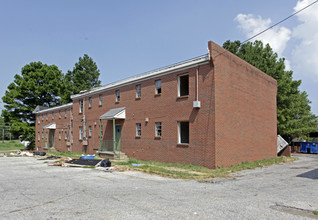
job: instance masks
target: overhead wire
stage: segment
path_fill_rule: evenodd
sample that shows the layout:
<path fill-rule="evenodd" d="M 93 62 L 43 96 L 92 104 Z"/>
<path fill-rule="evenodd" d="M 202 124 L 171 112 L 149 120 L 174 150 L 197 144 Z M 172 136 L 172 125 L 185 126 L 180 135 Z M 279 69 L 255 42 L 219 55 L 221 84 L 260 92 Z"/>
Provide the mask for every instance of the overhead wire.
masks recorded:
<path fill-rule="evenodd" d="M 244 40 L 244 41 L 240 43 L 243 44 L 262 34 L 267 31 L 278 25 L 292 17 L 304 10 L 310 7 L 316 3 L 318 2 L 318 0 L 315 1 L 309 4 L 301 9 L 297 11 L 285 18 L 274 24 L 262 31 L 254 35 L 246 40 Z M 214 57 L 215 58 L 227 52 L 228 51 L 225 51 L 219 54 Z"/>

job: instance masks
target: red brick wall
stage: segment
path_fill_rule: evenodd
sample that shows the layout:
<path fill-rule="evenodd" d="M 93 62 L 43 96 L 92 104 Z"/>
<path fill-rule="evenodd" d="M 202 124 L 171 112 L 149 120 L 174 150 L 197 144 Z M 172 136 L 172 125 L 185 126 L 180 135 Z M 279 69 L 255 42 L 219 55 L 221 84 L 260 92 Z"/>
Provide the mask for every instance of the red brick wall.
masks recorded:
<path fill-rule="evenodd" d="M 213 126 L 212 101 L 212 81 L 211 68 L 209 64 L 205 64 L 199 68 L 199 99 L 202 105 L 201 109 L 193 109 L 192 105 L 195 98 L 195 74 L 196 68 L 178 72 L 155 78 L 149 79 L 124 86 L 119 88 L 121 97 L 120 103 L 115 102 L 115 92 L 118 88 L 103 92 L 103 105 L 99 107 L 99 94 L 92 95 L 92 108 L 88 109 L 88 97 L 84 98 L 84 112 L 87 124 L 87 133 L 88 131 L 88 126 L 96 124 L 95 131 L 93 128 L 93 137 L 89 138 L 89 144 L 88 153 L 95 153 L 98 148 L 99 140 L 99 117 L 112 108 L 126 107 L 126 120 L 116 120 L 116 124 L 122 124 L 121 141 L 122 151 L 131 157 L 147 160 L 154 160 L 166 162 L 171 162 L 190 163 L 210 167 L 214 167 L 213 150 Z M 84 116 L 78 112 L 80 98 L 74 101 L 74 146 L 72 150 L 81 151 L 82 147 L 81 143 L 78 139 L 79 127 L 84 125 L 80 118 Z M 177 125 L 178 121 L 190 121 L 190 145 L 178 145 Z M 178 74 L 189 73 L 189 96 L 182 98 L 178 98 L 177 90 Z M 112 121 L 102 120 L 103 132 L 103 140 L 112 140 Z M 162 122 L 162 138 L 155 138 L 155 122 Z M 161 95 L 155 95 L 155 80 L 161 79 L 162 87 L 162 91 Z M 140 138 L 136 137 L 136 123 L 141 123 L 141 130 L 142 134 Z M 136 100 L 136 85 L 141 84 L 141 98 Z M 146 124 L 145 118 L 150 119 Z"/>
<path fill-rule="evenodd" d="M 272 158 L 276 157 L 276 144 L 277 140 L 276 121 L 276 97 L 277 89 L 275 80 L 251 65 L 229 52 L 225 52 L 223 48 L 209 41 L 209 46 L 215 69 L 214 75 L 215 95 L 215 128 L 216 166 L 219 167 L 235 164 L 245 161 L 253 161 L 268 158 Z"/>
<path fill-rule="evenodd" d="M 69 134 L 70 136 L 70 128 L 72 123 L 71 116 L 71 109 L 72 108 L 69 107 L 65 108 L 61 108 L 63 109 L 49 111 L 41 114 L 37 114 L 36 117 L 36 129 L 35 127 L 36 133 L 35 131 L 36 136 L 35 143 L 35 149 L 40 151 L 44 151 L 47 150 L 44 143 L 48 141 L 48 137 L 47 133 L 51 130 L 47 129 L 44 129 L 43 127 L 53 122 L 57 123 L 56 124 L 56 129 L 50 131 L 55 133 L 54 134 L 54 148 L 57 150 L 62 151 L 64 152 L 68 150 L 67 145 L 67 139 L 65 139 L 65 132 L 67 132 L 67 138 Z M 65 110 L 67 111 L 67 115 L 65 117 Z M 61 117 L 59 117 L 59 112 L 61 112 Z M 44 139 L 42 133 L 42 132 L 44 132 Z M 38 134 L 40 134 L 40 138 L 38 138 Z M 52 111 L 54 116 L 52 118 Z"/>

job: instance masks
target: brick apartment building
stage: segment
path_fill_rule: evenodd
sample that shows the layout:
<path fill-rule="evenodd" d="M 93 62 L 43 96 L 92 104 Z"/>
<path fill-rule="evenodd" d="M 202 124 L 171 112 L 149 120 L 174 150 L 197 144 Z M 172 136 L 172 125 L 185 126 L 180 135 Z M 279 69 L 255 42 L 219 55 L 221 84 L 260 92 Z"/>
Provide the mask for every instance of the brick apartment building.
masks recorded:
<path fill-rule="evenodd" d="M 274 79 L 211 41 L 208 44 L 209 53 L 205 55 L 139 75 L 123 80 L 76 94 L 71 97 L 73 102 L 68 104 L 51 108 L 37 107 L 34 112 L 36 116 L 36 148 L 40 151 L 46 150 L 52 147 L 60 151 L 69 151 L 93 154 L 97 152 L 103 153 L 120 152 L 137 159 L 194 164 L 212 168 L 227 166 L 245 161 L 252 161 L 275 157 L 277 148 L 276 111 L 276 101 L 277 85 Z"/>

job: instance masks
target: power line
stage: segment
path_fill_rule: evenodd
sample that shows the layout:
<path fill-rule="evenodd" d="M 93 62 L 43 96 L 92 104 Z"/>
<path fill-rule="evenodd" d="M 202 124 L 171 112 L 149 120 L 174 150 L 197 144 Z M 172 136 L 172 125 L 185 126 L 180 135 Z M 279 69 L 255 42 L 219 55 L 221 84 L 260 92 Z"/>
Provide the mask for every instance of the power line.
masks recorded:
<path fill-rule="evenodd" d="M 306 9 L 314 4 L 318 2 L 318 0 L 315 1 L 303 8 L 294 13 L 293 14 L 278 22 L 266 29 L 257 34 L 242 42 L 242 44 L 243 44 L 258 36 L 262 34 L 270 29 L 271 29 L 276 26 L 292 17 L 297 14 Z"/>
<path fill-rule="evenodd" d="M 276 26 L 281 23 L 287 20 L 295 15 L 308 8 L 314 4 L 318 2 L 318 0 L 315 1 L 301 9 L 295 12 L 289 16 L 276 23 L 268 28 L 258 33 L 246 40 L 240 43 L 243 44 L 260 35 Z M 215 58 L 227 52 L 228 51 L 225 51 L 219 54 L 214 57 Z"/>

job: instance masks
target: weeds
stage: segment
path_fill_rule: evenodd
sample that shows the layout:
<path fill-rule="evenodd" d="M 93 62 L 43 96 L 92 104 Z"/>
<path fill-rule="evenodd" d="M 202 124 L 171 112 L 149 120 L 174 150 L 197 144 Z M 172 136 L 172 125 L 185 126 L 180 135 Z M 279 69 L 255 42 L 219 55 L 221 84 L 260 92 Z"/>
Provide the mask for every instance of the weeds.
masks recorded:
<path fill-rule="evenodd" d="M 294 161 L 296 158 L 284 157 L 278 157 L 276 158 L 263 160 L 252 162 L 243 162 L 240 164 L 224 168 L 210 169 L 201 166 L 191 165 L 187 165 L 176 163 L 165 163 L 153 161 L 143 161 L 131 158 L 126 162 L 112 162 L 118 166 L 128 166 L 129 169 L 142 171 L 148 173 L 156 174 L 162 176 L 174 178 L 189 179 L 210 179 L 218 177 L 228 177 L 230 173 L 237 172 L 243 170 L 250 169 L 254 169 L 258 167 L 262 167 L 280 163 Z M 144 165 L 136 167 L 131 165 L 133 163 Z"/>

